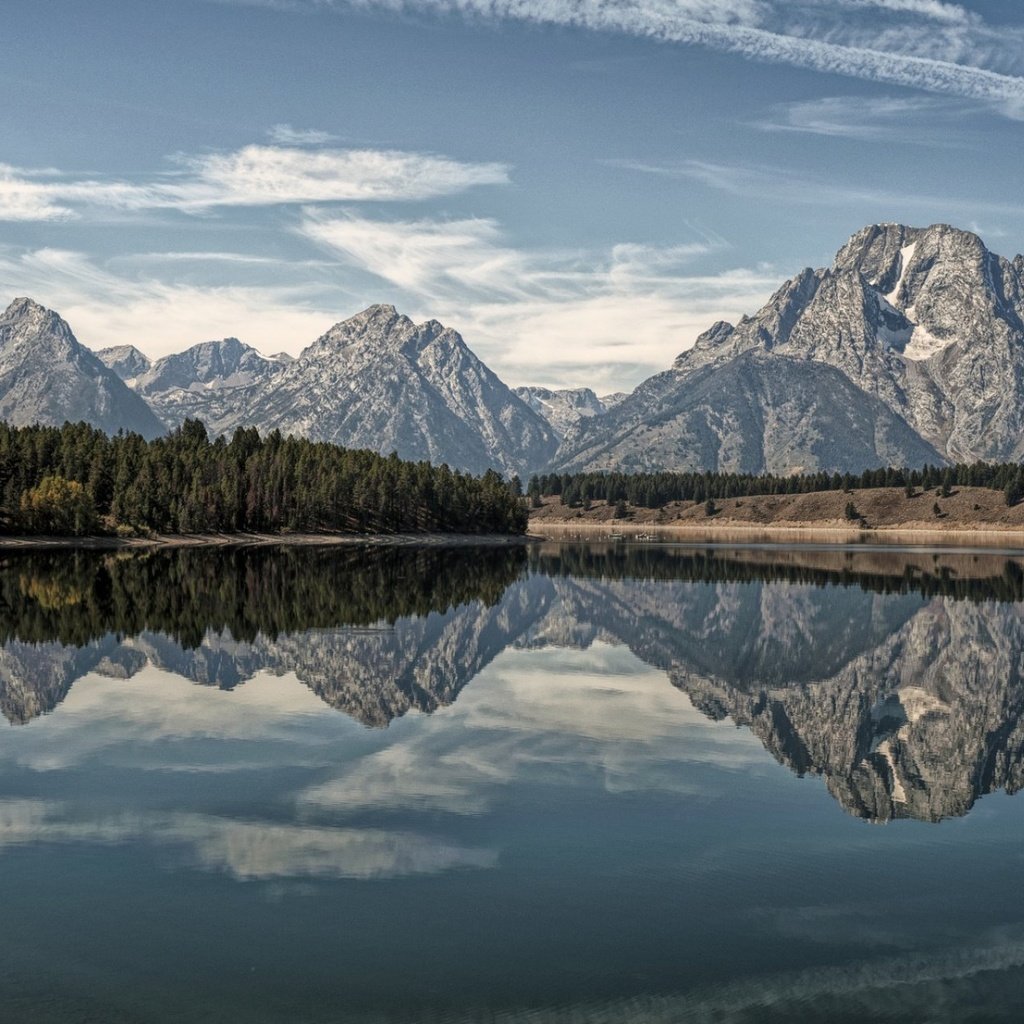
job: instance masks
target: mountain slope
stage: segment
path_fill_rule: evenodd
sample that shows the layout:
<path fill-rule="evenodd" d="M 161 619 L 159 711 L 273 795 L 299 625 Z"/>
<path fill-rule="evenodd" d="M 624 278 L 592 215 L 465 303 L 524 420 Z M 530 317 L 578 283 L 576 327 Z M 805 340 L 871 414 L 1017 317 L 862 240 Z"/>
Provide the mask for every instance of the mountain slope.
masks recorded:
<path fill-rule="evenodd" d="M 522 473 L 549 460 L 558 443 L 548 424 L 516 396 L 470 351 L 458 333 L 433 320 L 417 326 L 390 306 L 378 305 L 334 326 L 268 383 L 239 390 L 237 402 L 212 424 L 217 431 L 229 431 L 242 424 L 388 453 L 394 449 L 402 458 L 432 460 L 477 473 L 489 468 Z"/>
<path fill-rule="evenodd" d="M 126 382 L 130 382 L 150 369 L 151 363 L 150 359 L 136 347 L 131 345 L 123 345 L 106 348 L 95 353 L 99 360 Z"/>
<path fill-rule="evenodd" d="M 602 415 L 622 397 L 618 395 L 612 396 L 608 405 L 589 388 L 553 389 L 535 386 L 522 386 L 513 389 L 514 393 L 548 422 L 554 432 L 561 439 L 567 431 L 582 419 Z"/>
<path fill-rule="evenodd" d="M 708 365 L 718 365 L 744 351 L 757 350 L 825 363 L 842 371 L 854 384 L 880 399 L 951 460 L 1006 460 L 1024 457 L 1024 260 L 1009 261 L 989 252 L 977 235 L 941 224 L 924 229 L 888 224 L 867 227 L 853 236 L 838 253 L 830 269 L 803 271 L 780 289 L 760 312 L 736 325 L 718 324 L 677 360 L 673 370 L 683 378 Z"/>
<path fill-rule="evenodd" d="M 780 473 L 802 468 L 856 470 L 887 463 L 912 464 L 938 456 L 953 461 L 1024 459 L 1024 257 L 1008 260 L 990 253 L 977 235 L 940 224 L 925 229 L 888 224 L 867 227 L 849 239 L 828 269 L 806 269 L 784 284 L 757 314 L 734 324 L 716 323 L 665 372 L 647 380 L 607 418 L 570 428 L 554 464 L 579 468 L 727 468 L 757 464 L 756 452 L 763 450 L 763 468 Z M 721 410 L 708 376 L 744 357 L 760 360 L 758 383 L 744 370 L 750 394 L 741 396 L 737 374 L 713 378 L 723 390 Z M 777 361 L 774 377 L 792 377 L 792 391 L 769 386 L 768 368 Z M 797 364 L 834 368 L 844 379 L 794 370 Z M 693 423 L 693 406 L 704 404 L 704 427 Z M 679 409 L 678 433 L 673 436 L 668 411 Z"/>
<path fill-rule="evenodd" d="M 855 387 L 842 373 L 832 367 L 749 351 L 719 366 L 711 365 L 683 378 L 669 371 L 645 382 L 633 395 L 599 419 L 581 423 L 560 450 L 556 465 L 563 470 L 687 471 L 696 470 L 786 474 L 821 470 L 858 472 L 867 466 L 941 463 L 941 455 L 880 401 Z"/>
<path fill-rule="evenodd" d="M 226 416 L 239 398 L 245 400 L 254 385 L 267 384 L 284 368 L 282 363 L 262 356 L 257 350 L 235 338 L 199 343 L 184 351 L 161 358 L 133 381 L 132 386 L 150 405 L 169 427 L 178 426 L 186 417 L 199 418 L 211 423 Z"/>
<path fill-rule="evenodd" d="M 79 343 L 66 322 L 55 313 L 26 298 L 16 298 L 0 317 L 0 418 L 20 427 L 35 423 L 59 425 L 66 421 L 85 421 L 110 433 L 124 430 L 137 432 L 150 439 L 163 432 L 163 426 L 144 401 L 93 353 Z"/>

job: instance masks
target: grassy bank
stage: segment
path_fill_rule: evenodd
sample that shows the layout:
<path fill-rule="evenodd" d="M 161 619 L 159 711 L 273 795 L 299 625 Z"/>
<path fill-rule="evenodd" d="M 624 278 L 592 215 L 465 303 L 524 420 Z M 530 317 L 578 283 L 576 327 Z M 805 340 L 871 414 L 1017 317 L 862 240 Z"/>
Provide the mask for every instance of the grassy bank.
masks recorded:
<path fill-rule="evenodd" d="M 896 534 L 913 538 L 966 539 L 981 542 L 1024 543 L 1024 502 L 1008 507 L 1003 493 L 986 488 L 956 487 L 945 498 L 934 491 L 918 491 L 909 497 L 903 487 L 866 489 L 849 492 L 838 490 L 792 495 L 774 495 L 715 500 L 712 507 L 702 502 L 672 502 L 658 510 L 629 505 L 623 518 L 612 505 L 594 503 L 589 509 L 564 507 L 557 498 L 545 498 L 541 507 L 530 512 L 530 533 L 542 536 L 564 536 L 574 533 L 598 536 L 617 533 L 632 537 L 640 533 L 700 536 L 722 535 L 724 539 L 793 538 L 828 541 L 858 539 L 866 533 L 897 540 Z"/>

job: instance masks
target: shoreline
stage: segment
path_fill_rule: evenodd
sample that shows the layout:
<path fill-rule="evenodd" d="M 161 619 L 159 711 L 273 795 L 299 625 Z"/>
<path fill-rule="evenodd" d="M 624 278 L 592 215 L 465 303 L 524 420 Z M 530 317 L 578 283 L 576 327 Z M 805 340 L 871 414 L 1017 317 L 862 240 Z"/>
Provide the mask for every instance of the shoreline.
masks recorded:
<path fill-rule="evenodd" d="M 812 543 L 848 546 L 896 546 L 947 545 L 953 547 L 1024 548 L 1024 501 L 1008 505 L 1003 492 L 981 487 L 960 486 L 943 491 L 906 493 L 904 488 L 874 488 L 761 495 L 716 499 L 710 512 L 705 502 L 671 501 L 660 507 L 627 506 L 626 515 L 615 518 L 616 509 L 603 502 L 573 509 L 551 496 L 531 512 L 527 531 L 536 536 L 565 539 L 620 538 L 686 542 L 790 545 Z"/>
<path fill-rule="evenodd" d="M 811 544 L 841 547 L 888 546 L 894 547 L 943 545 L 1002 550 L 1024 550 L 1024 529 L 989 527 L 978 529 L 951 528 L 944 529 L 926 528 L 918 525 L 871 527 L 850 527 L 809 523 L 749 525 L 726 522 L 706 525 L 605 522 L 544 521 L 530 524 L 528 536 L 541 540 L 608 540 L 698 543 L 790 546 L 797 544 Z"/>
<path fill-rule="evenodd" d="M 156 535 L 149 537 L 126 537 L 0 536 L 0 551 L 81 549 L 86 550 L 148 550 L 173 548 L 250 547 L 329 547 L 344 546 L 417 547 L 523 546 L 536 543 L 536 538 L 528 534 L 518 535 L 425 533 L 427 534 L 216 534 Z"/>

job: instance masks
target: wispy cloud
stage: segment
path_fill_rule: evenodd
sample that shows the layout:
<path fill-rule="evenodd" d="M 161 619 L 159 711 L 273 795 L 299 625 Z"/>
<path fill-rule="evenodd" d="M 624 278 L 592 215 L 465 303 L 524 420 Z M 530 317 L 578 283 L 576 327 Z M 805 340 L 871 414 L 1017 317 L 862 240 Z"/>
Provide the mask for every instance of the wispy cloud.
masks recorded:
<path fill-rule="evenodd" d="M 322 145 L 336 140 L 336 136 L 322 130 L 308 129 L 297 129 L 286 123 L 280 123 L 272 126 L 268 131 L 267 135 L 273 143 L 286 146 L 317 145 Z"/>
<path fill-rule="evenodd" d="M 891 191 L 864 185 L 846 184 L 831 178 L 817 177 L 785 168 L 766 165 L 726 164 L 696 160 L 662 163 L 613 159 L 607 164 L 628 170 L 663 177 L 689 179 L 720 191 L 747 198 L 761 198 L 803 205 L 857 206 L 862 216 L 867 206 L 867 216 L 882 220 L 891 219 L 913 209 L 927 214 L 942 210 L 947 217 L 955 213 L 967 217 L 977 214 L 1021 215 L 1023 204 L 1012 202 L 992 202 L 971 197 L 937 196 L 919 192 Z"/>
<path fill-rule="evenodd" d="M 460 846 L 408 831 L 322 827 L 266 821 L 243 821 L 192 813 L 143 813 L 96 819 L 75 819 L 61 804 L 32 800 L 0 801 L 0 850 L 25 844 L 66 843 L 109 845 L 146 842 L 164 848 L 190 850 L 192 861 L 205 870 L 224 871 L 239 880 L 315 877 L 360 879 L 389 878 L 439 873 L 455 869 L 495 867 L 497 856 L 493 850 Z"/>
<path fill-rule="evenodd" d="M 402 290 L 411 312 L 436 317 L 457 327 L 496 369 L 514 383 L 529 382 L 553 384 L 586 383 L 596 387 L 618 388 L 663 367 L 715 319 L 733 317 L 760 305 L 779 281 L 767 268 L 741 269 L 719 274 L 694 273 L 694 261 L 725 244 L 713 237 L 675 246 L 620 244 L 603 251 L 537 251 L 515 248 L 506 242 L 500 226 L 494 220 L 453 220 L 383 221 L 353 216 L 322 216 L 311 213 L 300 228 L 303 234 L 350 265 Z"/>
<path fill-rule="evenodd" d="M 794 132 L 866 142 L 882 142 L 943 147 L 958 147 L 967 145 L 963 129 L 965 121 L 979 112 L 977 106 L 965 101 L 923 96 L 905 96 L 901 97 L 834 96 L 773 106 L 770 116 L 756 123 L 756 127 L 766 131 Z M 959 131 L 950 130 L 955 122 Z"/>
<path fill-rule="evenodd" d="M 324 149 L 312 151 L 295 147 L 251 145 L 232 152 L 177 157 L 180 170 L 139 183 L 96 178 L 80 180 L 51 170 L 33 171 L 0 164 L 0 220 L 61 220 L 76 217 L 81 206 L 102 207 L 124 210 L 173 209 L 188 213 L 202 212 L 217 207 L 365 201 L 413 201 L 453 194 L 475 186 L 508 184 L 508 168 L 503 164 L 461 162 L 437 155 L 387 150 L 357 149 Z"/>
<path fill-rule="evenodd" d="M 632 654 L 600 642 L 586 650 L 542 649 L 507 651 L 446 711 L 419 722 L 417 730 L 343 766 L 339 773 L 311 785 L 299 798 L 300 807 L 327 809 L 333 814 L 381 808 L 477 815 L 491 808 L 503 789 L 553 765 L 596 777 L 607 791 L 694 792 L 696 788 L 680 769 L 684 765 L 756 772 L 767 763 L 757 738 L 721 723 L 710 724 L 680 691 L 669 685 L 663 673 L 638 663 Z M 704 798 L 714 799 L 714 784 L 698 790 Z"/>
<path fill-rule="evenodd" d="M 317 0 L 315 7 L 355 8 L 511 20 L 578 27 L 596 31 L 622 33 L 670 43 L 702 46 L 759 61 L 782 63 L 815 71 L 881 82 L 991 102 L 1011 117 L 1024 117 L 1024 78 L 1008 73 L 1022 64 L 1020 32 L 992 27 L 960 5 L 933 0 L 744 0 L 726 5 L 714 0 L 607 0 L 601 4 L 585 0 L 368 0 Z"/>
<path fill-rule="evenodd" d="M 959 25 L 967 25 L 975 23 L 979 19 L 959 4 L 943 2 L 943 0 L 840 0 L 841 4 L 851 8 L 879 9 L 893 12 L 914 14 L 946 24 Z"/>
<path fill-rule="evenodd" d="M 264 352 L 296 351 L 316 338 L 337 318 L 338 310 L 355 311 L 359 301 L 336 284 L 330 288 L 307 272 L 290 274 L 288 264 L 277 264 L 270 280 L 251 284 L 204 285 L 185 280 L 118 274 L 80 252 L 50 248 L 0 254 L 0 292 L 9 298 L 24 293 L 61 313 L 83 343 L 95 349 L 118 344 L 135 344 L 153 358 L 181 350 L 199 341 L 237 335 Z"/>
<path fill-rule="evenodd" d="M 893 12 L 914 14 L 946 24 L 959 25 L 968 25 L 976 23 L 979 19 L 960 5 L 939 0 L 840 0 L 841 4 L 851 8 L 874 8 Z"/>
<path fill-rule="evenodd" d="M 716 319 L 731 319 L 759 307 L 777 285 L 780 274 L 763 266 L 708 274 L 695 269 L 701 257 L 727 248 L 721 239 L 698 237 L 683 245 L 657 246 L 623 243 L 601 250 L 532 250 L 511 245 L 498 222 L 486 219 L 385 221 L 307 210 L 298 231 L 320 249 L 312 258 L 275 259 L 230 252 L 182 252 L 126 254 L 104 263 L 81 252 L 55 248 L 0 251 L 0 295 L 27 294 L 61 312 L 83 343 L 95 348 L 133 343 L 155 358 L 210 338 L 237 336 L 261 350 L 299 352 L 335 322 L 376 301 L 392 301 L 415 319 L 437 318 L 459 330 L 474 349 L 509 383 L 578 384 L 619 391 L 665 366 Z M 205 267 L 197 281 L 195 265 Z"/>

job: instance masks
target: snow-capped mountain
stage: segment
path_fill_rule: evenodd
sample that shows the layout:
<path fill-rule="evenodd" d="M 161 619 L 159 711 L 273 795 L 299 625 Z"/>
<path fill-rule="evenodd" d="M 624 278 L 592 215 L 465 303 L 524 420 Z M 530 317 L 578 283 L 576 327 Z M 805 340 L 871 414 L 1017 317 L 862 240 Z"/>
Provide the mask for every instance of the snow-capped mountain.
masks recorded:
<path fill-rule="evenodd" d="M 151 438 L 163 432 L 163 427 L 148 405 L 93 353 L 78 342 L 67 323 L 56 313 L 27 298 L 16 298 L 0 317 L 0 418 L 20 427 L 36 423 L 58 425 L 68 421 L 85 421 L 110 433 L 125 429 Z"/>
<path fill-rule="evenodd" d="M 238 426 L 255 426 L 387 453 L 395 450 L 402 458 L 424 459 L 479 473 L 489 468 L 520 474 L 550 461 L 558 442 L 548 423 L 516 396 L 469 348 L 458 333 L 434 320 L 417 325 L 388 305 L 376 305 L 349 319 L 338 323 L 271 379 L 236 392 L 229 408 L 211 422 L 217 432 L 229 432 Z"/>
<path fill-rule="evenodd" d="M 852 469 L 888 463 L 917 464 L 928 450 L 953 461 L 1021 459 L 1024 455 L 1024 256 L 1010 261 L 989 252 L 977 235 L 941 224 L 924 229 L 888 224 L 863 228 L 843 246 L 829 269 L 806 269 L 785 284 L 755 316 L 712 326 L 668 371 L 647 380 L 609 416 L 581 422 L 569 432 L 555 461 L 561 466 L 607 468 L 614 465 L 677 468 L 763 469 L 780 473 L 802 469 Z M 842 379 L 820 371 L 824 366 L 838 370 Z"/>

